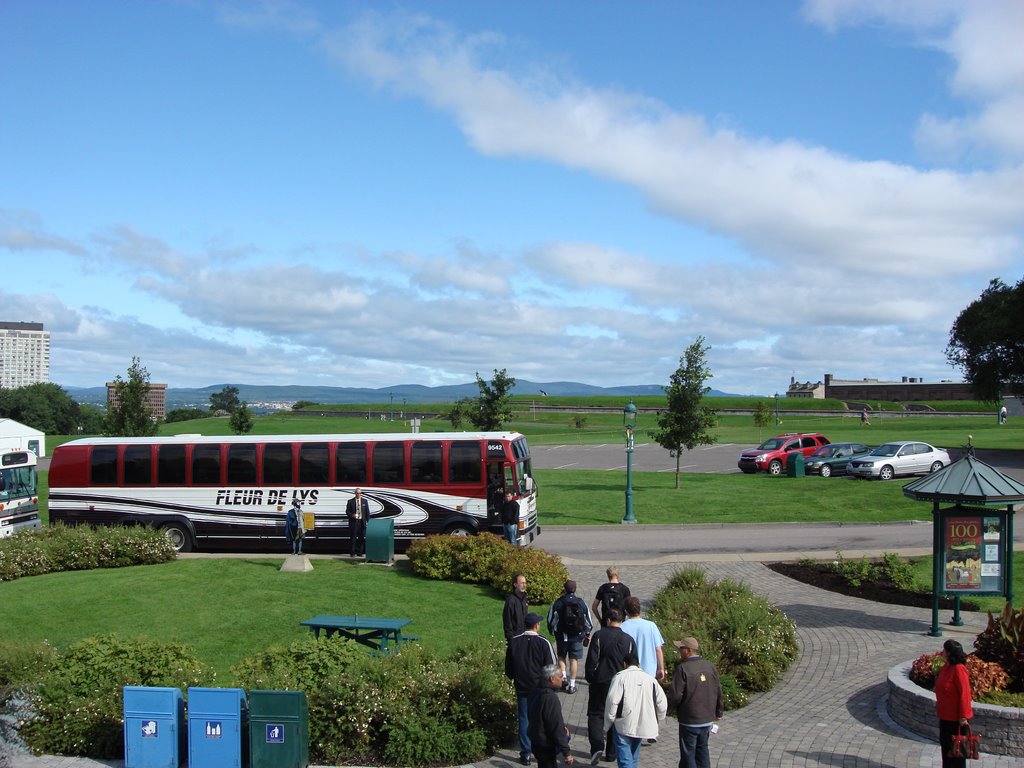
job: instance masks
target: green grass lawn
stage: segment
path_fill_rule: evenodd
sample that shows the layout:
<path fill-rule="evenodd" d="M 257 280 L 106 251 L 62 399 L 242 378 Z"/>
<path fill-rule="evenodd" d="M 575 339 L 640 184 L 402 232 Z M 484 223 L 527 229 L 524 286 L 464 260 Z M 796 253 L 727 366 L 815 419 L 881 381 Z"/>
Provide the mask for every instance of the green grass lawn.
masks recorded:
<path fill-rule="evenodd" d="M 49 574 L 0 583 L 0 646 L 48 640 L 59 648 L 91 635 L 113 632 L 126 637 L 140 636 L 182 642 L 195 648 L 200 659 L 216 669 L 220 685 L 231 685 L 230 667 L 246 657 L 272 646 L 285 646 L 309 633 L 299 622 L 319 614 L 401 617 L 413 620 L 406 632 L 419 636 L 423 645 L 444 654 L 453 650 L 462 640 L 492 636 L 502 643 L 502 598 L 485 586 L 427 580 L 412 575 L 404 562 L 390 567 L 314 559 L 311 573 L 280 573 L 281 559 L 183 559 L 169 564 Z"/>
<path fill-rule="evenodd" d="M 872 522 L 931 518 L 931 505 L 906 499 L 902 493 L 902 486 L 914 478 L 886 483 L 810 476 L 801 479 L 782 476 L 682 473 L 678 491 L 674 486 L 674 474 L 666 472 L 633 472 L 634 512 L 640 524 L 755 523 L 784 522 Z M 539 492 L 538 502 L 542 524 L 557 525 L 619 524 L 624 514 L 624 473 L 592 470 L 537 470 L 536 475 Z"/>

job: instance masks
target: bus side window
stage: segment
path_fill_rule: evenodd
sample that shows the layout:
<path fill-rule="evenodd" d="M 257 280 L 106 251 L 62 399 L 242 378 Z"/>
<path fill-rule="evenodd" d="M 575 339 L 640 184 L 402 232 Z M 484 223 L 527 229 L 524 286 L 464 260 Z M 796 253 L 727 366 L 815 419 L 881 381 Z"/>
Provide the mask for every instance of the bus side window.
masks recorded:
<path fill-rule="evenodd" d="M 262 481 L 264 485 L 291 485 L 293 481 L 292 443 L 275 443 L 265 445 L 263 450 Z"/>
<path fill-rule="evenodd" d="M 411 446 L 410 479 L 411 483 L 438 483 L 442 481 L 442 459 L 443 445 L 438 442 L 416 442 Z"/>
<path fill-rule="evenodd" d="M 303 485 L 321 485 L 329 483 L 329 452 L 327 443 L 310 443 L 300 445 L 299 462 L 299 483 Z"/>
<path fill-rule="evenodd" d="M 108 486 L 117 485 L 117 446 L 94 446 L 91 452 L 90 463 L 90 481 L 91 485 Z"/>
<path fill-rule="evenodd" d="M 130 445 L 125 448 L 123 461 L 124 465 L 124 485 L 150 485 L 152 481 L 152 447 L 148 445 Z"/>
<path fill-rule="evenodd" d="M 192 485 L 221 485 L 221 465 L 220 445 L 199 444 L 192 448 Z"/>
<path fill-rule="evenodd" d="M 158 447 L 157 460 L 157 484 L 163 486 L 178 485 L 184 485 L 186 478 L 186 450 L 184 445 L 162 445 Z"/>
<path fill-rule="evenodd" d="M 361 485 L 366 483 L 367 477 L 367 468 L 366 445 L 362 442 L 356 443 L 341 443 L 336 446 L 336 484 L 344 484 Z"/>
<path fill-rule="evenodd" d="M 449 481 L 455 483 L 460 482 L 479 483 L 481 478 L 481 469 L 482 463 L 480 445 L 478 441 L 456 441 L 451 443 L 449 455 Z"/>
<path fill-rule="evenodd" d="M 380 442 L 373 445 L 372 463 L 373 483 L 389 484 L 402 483 L 404 476 L 404 444 L 400 442 Z"/>

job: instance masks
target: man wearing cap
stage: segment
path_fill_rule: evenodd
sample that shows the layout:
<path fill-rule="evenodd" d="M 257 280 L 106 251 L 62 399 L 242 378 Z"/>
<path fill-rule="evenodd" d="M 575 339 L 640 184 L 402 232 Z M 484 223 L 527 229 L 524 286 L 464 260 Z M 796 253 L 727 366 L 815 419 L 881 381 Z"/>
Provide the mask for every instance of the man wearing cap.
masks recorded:
<path fill-rule="evenodd" d="M 679 724 L 680 761 L 679 768 L 710 768 L 711 764 L 708 742 L 713 722 L 723 716 L 723 696 L 718 674 L 714 666 L 698 654 L 698 641 L 692 637 L 686 637 L 674 643 L 679 652 L 680 659 L 676 667 L 668 694 L 669 707 L 675 710 Z"/>
<path fill-rule="evenodd" d="M 354 497 L 348 500 L 346 507 L 350 536 L 350 556 L 356 557 L 365 553 L 365 543 L 366 523 L 369 516 L 369 505 L 367 500 L 362 497 L 361 489 L 357 487 L 354 491 Z"/>
<path fill-rule="evenodd" d="M 556 652 L 563 676 L 563 688 L 570 694 L 576 694 L 576 680 L 578 669 L 578 662 L 583 656 L 584 643 L 588 640 L 593 626 L 589 611 L 585 601 L 576 595 L 577 585 L 574 580 L 567 580 L 564 585 L 564 593 L 552 603 L 547 616 L 547 626 L 549 633 L 556 639 Z"/>
<path fill-rule="evenodd" d="M 635 641 L 621 629 L 622 615 L 618 608 L 610 608 L 604 615 L 607 625 L 592 635 L 585 666 L 585 676 L 589 686 L 587 713 L 588 735 L 591 753 L 591 765 L 597 765 L 603 754 L 606 761 L 615 761 L 615 749 L 610 730 L 604 729 L 605 702 L 611 681 L 616 674 L 623 669 L 623 661 L 628 655 L 637 653 Z"/>
<path fill-rule="evenodd" d="M 546 665 L 557 665 L 555 654 L 548 640 L 539 635 L 539 626 L 542 620 L 541 615 L 531 612 L 525 616 L 525 631 L 511 639 L 506 649 L 505 666 L 505 674 L 513 681 L 517 700 L 519 725 L 520 763 L 529 766 L 531 759 L 531 744 L 528 732 L 529 723 L 528 714 L 530 697 L 538 694 L 537 689 L 544 684 L 543 670 Z"/>

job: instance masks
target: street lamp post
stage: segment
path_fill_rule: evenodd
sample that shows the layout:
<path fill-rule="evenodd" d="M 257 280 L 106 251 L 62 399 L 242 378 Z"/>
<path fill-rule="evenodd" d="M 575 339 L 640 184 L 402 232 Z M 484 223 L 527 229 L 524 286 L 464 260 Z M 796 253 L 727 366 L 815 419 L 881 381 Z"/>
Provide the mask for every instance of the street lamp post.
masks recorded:
<path fill-rule="evenodd" d="M 780 422 L 779 415 L 779 394 L 776 392 L 774 396 L 775 400 L 775 425 L 779 426 Z"/>
<path fill-rule="evenodd" d="M 637 416 L 637 407 L 630 401 L 625 407 L 623 412 L 626 441 L 625 449 L 626 455 L 626 479 L 625 502 L 625 513 L 621 524 L 635 524 L 637 521 L 634 515 L 633 508 L 632 469 L 632 456 L 634 449 L 634 432 Z"/>
<path fill-rule="evenodd" d="M 389 393 L 389 421 L 393 421 L 393 409 L 394 397 L 393 393 Z"/>

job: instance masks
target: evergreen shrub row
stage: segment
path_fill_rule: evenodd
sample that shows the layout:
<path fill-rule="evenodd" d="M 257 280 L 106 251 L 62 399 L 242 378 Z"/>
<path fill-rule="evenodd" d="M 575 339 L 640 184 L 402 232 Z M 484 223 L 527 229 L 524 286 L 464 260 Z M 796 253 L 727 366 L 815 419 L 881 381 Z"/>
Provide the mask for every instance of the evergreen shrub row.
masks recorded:
<path fill-rule="evenodd" d="M 162 532 L 143 526 L 114 526 L 110 527 L 66 526 L 58 524 L 36 529 L 23 530 L 8 538 L 0 540 L 0 581 L 8 581 L 23 577 L 62 571 L 120 567 L 161 563 L 174 561 L 176 554 L 168 539 Z"/>

